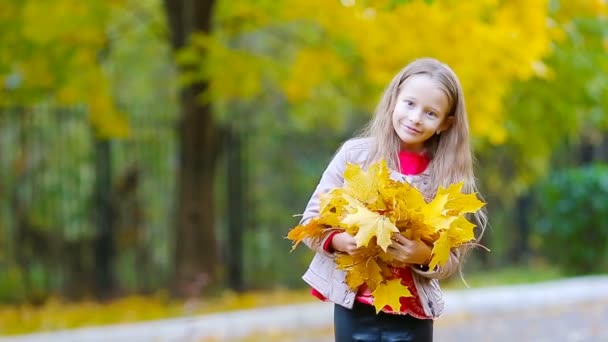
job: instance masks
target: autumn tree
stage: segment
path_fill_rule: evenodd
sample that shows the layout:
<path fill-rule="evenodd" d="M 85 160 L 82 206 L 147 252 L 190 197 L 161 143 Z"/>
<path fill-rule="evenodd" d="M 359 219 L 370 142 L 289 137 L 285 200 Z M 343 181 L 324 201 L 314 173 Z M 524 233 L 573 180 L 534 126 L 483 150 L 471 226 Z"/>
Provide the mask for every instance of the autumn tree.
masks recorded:
<path fill-rule="evenodd" d="M 90 1 L 85 3 L 71 0 L 51 3 L 42 3 L 35 1 L 5 1 L 0 4 L 0 19 L 4 28 L 0 37 L 1 45 L 12 47 L 3 52 L 0 61 L 0 75 L 4 88 L 0 93 L 0 106 L 5 110 L 9 108 L 22 108 L 21 116 L 26 117 L 33 106 L 39 104 L 49 104 L 57 106 L 82 106 L 85 110 L 73 111 L 74 115 L 86 115 L 95 136 L 97 170 L 95 198 L 97 205 L 95 212 L 97 231 L 95 235 L 94 252 L 97 293 L 110 292 L 113 285 L 112 264 L 113 256 L 112 227 L 110 222 L 109 203 L 106 189 L 110 187 L 109 138 L 126 137 L 130 133 L 127 121 L 114 102 L 111 92 L 111 85 L 103 66 L 108 52 L 111 48 L 111 41 L 107 34 L 113 11 L 121 6 L 121 1 Z M 27 171 L 35 168 L 30 149 L 23 148 L 18 151 Z M 24 232 L 30 226 L 28 212 L 16 226 Z M 15 184 L 15 190 L 19 189 L 20 184 Z"/>
<path fill-rule="evenodd" d="M 201 80 L 182 88 L 180 94 L 182 113 L 178 123 L 179 137 L 179 164 L 177 180 L 177 207 L 175 233 L 175 282 L 176 290 L 183 294 L 197 289 L 188 289 L 209 276 L 214 280 L 218 266 L 216 242 L 214 231 L 214 209 L 213 204 L 215 167 L 220 145 L 220 131 L 212 112 L 211 103 L 200 101 L 200 94 L 205 93 L 208 87 L 207 81 Z M 176 50 L 182 49 L 187 45 L 192 34 L 198 32 L 202 34 L 211 34 L 213 8 L 215 4 L 214 0 L 196 1 L 165 0 L 164 5 L 166 10 L 172 46 Z"/>
<path fill-rule="evenodd" d="M 483 154 L 481 162 L 484 166 L 483 181 L 488 193 L 492 197 L 487 200 L 494 208 L 499 208 L 502 213 L 494 217 L 496 240 L 505 245 L 506 256 L 510 262 L 523 262 L 529 256 L 533 246 L 530 238 L 537 223 L 532 221 L 532 210 L 535 199 L 529 188 L 539 182 L 543 182 L 546 176 L 566 166 L 573 166 L 592 161 L 594 152 L 606 147 L 608 124 L 605 113 L 608 108 L 607 96 L 608 88 L 608 65 L 606 61 L 607 48 L 604 33 L 608 28 L 608 21 L 605 16 L 606 6 L 599 1 L 584 1 L 574 2 L 558 1 L 550 5 L 549 22 L 552 40 L 551 53 L 544 59 L 535 63 L 536 75 L 528 80 L 514 82 L 504 101 L 505 112 L 509 113 L 506 128 L 508 139 L 504 144 Z"/>
<path fill-rule="evenodd" d="M 113 10 L 121 5 L 121 1 L 89 1 L 85 3 L 74 0 L 68 0 L 51 3 L 9 0 L 0 3 L 0 19 L 6 29 L 0 31 L 0 41 L 2 45 L 12 47 L 3 52 L 0 61 L 0 77 L 3 81 L 4 88 L 0 94 L 0 106 L 30 105 L 45 102 L 68 106 L 86 104 L 88 108 L 88 116 L 99 137 L 125 137 L 128 133 L 128 122 L 113 101 L 110 82 L 103 68 L 104 55 L 110 47 L 110 40 L 106 33 L 110 25 Z"/>
<path fill-rule="evenodd" d="M 210 275 L 217 280 L 217 241 L 214 230 L 214 184 L 223 127 L 241 124 L 242 132 L 253 127 L 278 131 L 286 127 L 302 131 L 323 130 L 340 133 L 352 128 L 353 116 L 360 122 L 366 120 L 391 76 L 415 57 L 432 56 L 449 63 L 461 78 L 467 97 L 467 105 L 476 148 L 483 153 L 512 140 L 526 147 L 527 110 L 538 105 L 526 100 L 522 112 L 513 115 L 504 109 L 503 102 L 515 82 L 537 79 L 529 88 L 547 86 L 551 73 L 546 63 L 553 42 L 568 25 L 551 26 L 551 8 L 561 7 L 555 20 L 560 24 L 580 7 L 591 13 L 599 13 L 603 2 L 594 0 L 576 2 L 539 0 L 527 1 L 406 1 L 392 0 L 340 1 L 252 0 L 220 1 L 166 0 L 162 3 L 166 13 L 170 40 L 179 66 L 181 114 L 178 126 L 179 139 L 178 189 L 176 197 L 175 248 L 176 287 L 183 291 Z M 130 128 L 111 94 L 121 91 L 112 87 L 103 60 L 113 46 L 109 34 L 114 11 L 123 1 L 89 1 L 63 0 L 48 4 L 32 1 L 7 0 L 0 2 L 0 22 L 11 30 L 1 30 L 0 42 L 9 48 L 0 53 L 1 106 L 25 106 L 38 103 L 84 106 L 92 127 L 100 139 L 128 136 Z M 601 59 L 605 43 L 599 37 L 594 43 L 594 62 Z M 543 161 L 534 170 L 544 170 L 548 146 L 542 146 Z M 585 64 L 578 69 L 590 76 L 594 71 Z M 602 94 L 592 90 L 588 96 L 600 99 Z M 546 130 L 539 133 L 536 141 L 542 141 Z M 558 57 L 548 64 L 562 65 Z"/>
<path fill-rule="evenodd" d="M 416 57 L 433 56 L 450 64 L 461 78 L 467 97 L 472 129 L 477 146 L 502 143 L 508 138 L 504 125 L 506 120 L 501 103 L 512 81 L 530 78 L 537 71 L 533 66 L 549 52 L 550 37 L 546 22 L 548 8 L 545 0 L 500 2 L 406 1 L 241 1 L 193 4 L 189 2 L 165 1 L 183 84 L 187 85 L 182 92 L 183 115 L 181 123 L 182 145 L 177 237 L 178 269 L 182 281 L 188 281 L 201 272 L 213 272 L 216 252 L 213 236 L 213 184 L 221 125 L 236 119 L 230 105 L 236 101 L 251 114 L 240 118 L 255 121 L 261 109 L 279 105 L 285 111 L 287 124 L 307 130 L 320 126 L 340 130 L 345 128 L 353 113 L 371 113 L 382 90 L 399 69 Z M 424 25 L 418 24 L 423 17 Z M 274 94 L 267 98 L 263 94 Z"/>

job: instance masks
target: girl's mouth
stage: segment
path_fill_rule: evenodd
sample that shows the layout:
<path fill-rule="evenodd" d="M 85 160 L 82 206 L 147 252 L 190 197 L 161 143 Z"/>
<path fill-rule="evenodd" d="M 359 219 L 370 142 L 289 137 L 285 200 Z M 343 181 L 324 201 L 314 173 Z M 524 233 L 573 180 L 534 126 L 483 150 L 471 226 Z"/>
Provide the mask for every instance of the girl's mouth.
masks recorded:
<path fill-rule="evenodd" d="M 412 133 L 419 134 L 422 132 L 410 126 L 406 125 L 403 126 L 407 129 L 406 130 Z"/>

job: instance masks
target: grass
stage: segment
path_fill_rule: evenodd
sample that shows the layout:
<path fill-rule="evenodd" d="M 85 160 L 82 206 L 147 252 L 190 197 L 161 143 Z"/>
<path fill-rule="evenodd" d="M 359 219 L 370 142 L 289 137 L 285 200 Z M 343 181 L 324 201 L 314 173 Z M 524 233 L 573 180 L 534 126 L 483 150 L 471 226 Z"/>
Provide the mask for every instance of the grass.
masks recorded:
<path fill-rule="evenodd" d="M 141 297 L 135 296 L 124 298 L 105 304 L 93 302 L 65 303 L 60 300 L 52 300 L 41 306 L 22 305 L 16 306 L 12 305 L 0 306 L 0 335 L 6 335 L 74 328 L 90 326 L 132 322 L 197 315 L 270 306 L 316 301 L 307 288 L 296 290 L 279 289 L 270 291 L 262 291 L 239 294 L 227 291 L 214 298 L 206 298 L 183 302 L 169 300 L 166 296 Z M 464 277 L 471 288 L 538 282 L 562 278 L 561 274 L 553 268 L 545 267 L 526 268 L 522 267 L 512 267 L 499 270 L 465 274 Z M 467 288 L 457 275 L 442 284 L 444 289 L 456 290 Z"/>
<path fill-rule="evenodd" d="M 510 267 L 489 271 L 479 271 L 472 273 L 463 273 L 464 279 L 470 288 L 474 288 L 494 286 L 510 285 L 548 281 L 564 278 L 560 271 L 555 268 L 547 266 L 523 267 Z M 443 289 L 466 289 L 467 287 L 458 274 L 441 284 Z"/>

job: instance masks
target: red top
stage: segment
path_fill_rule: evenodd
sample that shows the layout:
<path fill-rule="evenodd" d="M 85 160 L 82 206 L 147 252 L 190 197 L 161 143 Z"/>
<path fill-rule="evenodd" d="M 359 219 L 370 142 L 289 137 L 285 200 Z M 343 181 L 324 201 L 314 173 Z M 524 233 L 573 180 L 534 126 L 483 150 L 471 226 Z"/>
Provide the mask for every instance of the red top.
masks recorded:
<path fill-rule="evenodd" d="M 403 285 L 407 287 L 413 297 L 401 297 L 400 300 L 401 307 L 397 311 L 389 306 L 385 306 L 381 311 L 394 314 L 409 314 L 417 318 L 424 319 L 431 318 L 426 315 L 420 302 L 411 271 L 410 267 L 401 268 L 393 267 L 392 271 L 394 278 L 400 278 Z M 422 173 L 428 166 L 430 160 L 426 154 L 406 151 L 400 151 L 399 156 L 401 173 L 407 175 L 416 175 Z M 374 299 L 365 283 L 359 289 L 356 298 L 357 301 L 365 304 L 373 304 Z M 333 237 L 338 232 L 333 232 L 326 241 L 323 247 L 327 252 L 333 252 L 330 247 L 331 241 Z M 313 288 L 310 292 L 316 297 L 325 301 L 325 297 Z"/>
<path fill-rule="evenodd" d="M 400 151 L 399 153 L 400 169 L 401 173 L 407 175 L 417 175 L 421 173 L 426 169 L 430 162 L 430 160 L 426 154 L 406 151 Z"/>

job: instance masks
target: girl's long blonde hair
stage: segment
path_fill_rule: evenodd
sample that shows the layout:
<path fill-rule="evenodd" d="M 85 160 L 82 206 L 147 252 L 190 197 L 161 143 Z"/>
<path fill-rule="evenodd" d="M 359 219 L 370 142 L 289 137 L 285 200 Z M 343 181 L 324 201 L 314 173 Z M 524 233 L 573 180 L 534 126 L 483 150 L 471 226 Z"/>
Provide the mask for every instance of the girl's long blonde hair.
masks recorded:
<path fill-rule="evenodd" d="M 447 95 L 449 103 L 448 115 L 453 117 L 450 127 L 439 134 L 434 136 L 425 142 L 425 153 L 432 159 L 427 170 L 430 175 L 432 193 L 427 195 L 434 196 L 439 186 L 445 187 L 463 180 L 463 193 L 478 193 L 474 172 L 473 157 L 469 140 L 469 128 L 463 93 L 459 79 L 450 67 L 433 58 L 422 58 L 414 61 L 401 70 L 392 80 L 385 90 L 372 119 L 359 136 L 373 138 L 374 144 L 366 162 L 366 167 L 378 160 L 384 159 L 392 169 L 400 170 L 398 154 L 401 145 L 401 141 L 394 129 L 392 121 L 393 112 L 398 95 L 405 80 L 414 75 L 427 75 L 437 82 L 441 89 Z M 487 221 L 485 210 L 480 210 L 473 216 L 480 230 L 477 235 L 480 240 Z"/>

